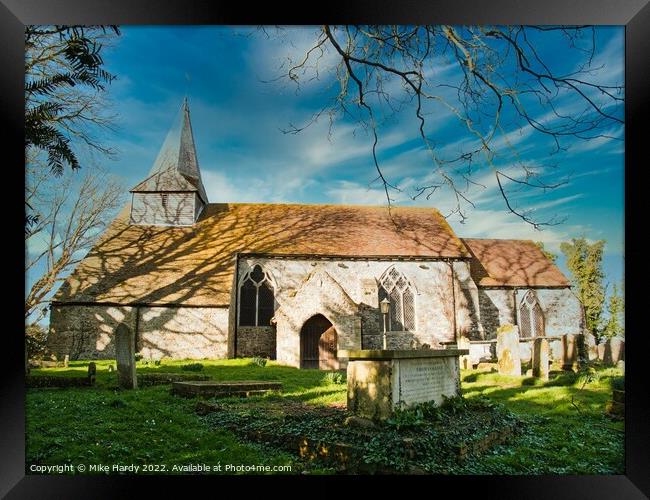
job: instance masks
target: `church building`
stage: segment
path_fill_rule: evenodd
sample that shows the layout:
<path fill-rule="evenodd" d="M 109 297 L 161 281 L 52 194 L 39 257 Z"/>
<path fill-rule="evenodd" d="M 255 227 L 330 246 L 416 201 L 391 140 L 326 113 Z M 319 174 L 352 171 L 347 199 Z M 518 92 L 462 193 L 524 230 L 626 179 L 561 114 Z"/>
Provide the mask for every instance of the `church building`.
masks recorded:
<path fill-rule="evenodd" d="M 51 305 L 49 349 L 59 357 L 69 354 L 71 359 L 114 358 L 114 330 L 122 323 L 135 332 L 136 349 L 143 357 L 192 359 L 261 356 L 295 367 L 330 369 L 344 368 L 346 360 L 336 356 L 340 349 L 381 349 L 385 325 L 388 349 L 437 348 L 465 337 L 470 340 L 492 340 L 501 324 L 517 324 L 522 338 L 582 333 L 582 307 L 564 275 L 532 241 L 460 238 L 435 208 L 373 206 L 240 203 L 209 199 L 202 182 L 191 125 L 189 106 L 185 100 L 179 124 L 170 132 L 148 176 L 131 189 L 131 200 L 56 293 Z M 388 315 L 381 315 L 380 301 L 389 302 Z"/>

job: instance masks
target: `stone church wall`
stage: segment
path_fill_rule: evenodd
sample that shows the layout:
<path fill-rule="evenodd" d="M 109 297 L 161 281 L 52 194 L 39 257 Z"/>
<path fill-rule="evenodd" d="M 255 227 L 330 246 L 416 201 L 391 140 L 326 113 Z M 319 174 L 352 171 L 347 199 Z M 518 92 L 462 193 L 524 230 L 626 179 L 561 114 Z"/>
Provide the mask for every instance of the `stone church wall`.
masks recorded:
<path fill-rule="evenodd" d="M 536 288 L 535 292 L 543 312 L 546 336 L 560 336 L 564 334 L 579 334 L 582 329 L 582 312 L 579 300 L 569 288 L 555 289 L 544 289 Z M 496 339 L 496 332 L 499 326 L 506 324 L 518 324 L 518 315 L 515 309 L 528 291 L 528 289 L 488 289 L 480 288 L 478 292 L 480 307 L 480 319 L 485 339 Z"/>
<path fill-rule="evenodd" d="M 123 323 L 136 332 L 136 350 L 146 358 L 158 359 L 163 357 L 179 359 L 223 358 L 228 356 L 228 308 L 145 307 L 86 305 L 54 305 L 51 312 L 48 349 L 60 358 L 69 353 L 71 359 L 114 359 L 115 350 L 113 333 L 119 324 Z"/>
<path fill-rule="evenodd" d="M 237 357 L 267 357 L 271 359 L 276 359 L 276 332 L 274 327 L 268 326 L 247 326 L 245 327 L 241 326 L 237 328 L 236 349 Z"/>
<path fill-rule="evenodd" d="M 583 326 L 582 308 L 578 298 L 568 287 L 561 289 L 535 289 L 536 295 L 544 314 L 544 323 L 546 336 L 561 336 L 567 334 L 578 334 L 582 332 Z M 516 304 L 520 303 L 527 291 L 526 289 L 518 289 L 516 292 Z"/>
<path fill-rule="evenodd" d="M 379 310 L 378 288 L 380 278 L 393 265 L 409 279 L 414 288 L 416 327 L 414 332 L 388 332 L 388 348 L 397 349 L 417 348 L 425 344 L 435 347 L 441 342 L 454 341 L 454 299 L 456 303 L 456 329 L 478 335 L 479 330 L 477 309 L 479 293 L 469 275 L 469 265 L 465 262 L 454 262 L 455 288 L 452 292 L 451 264 L 443 261 L 401 261 L 284 259 L 265 257 L 242 257 L 239 263 L 238 283 L 254 265 L 260 264 L 273 280 L 277 312 L 280 308 L 291 324 L 292 333 L 278 333 L 278 346 L 277 355 L 280 360 L 282 350 L 298 351 L 300 329 L 305 320 L 316 314 L 323 314 L 336 326 L 332 311 L 323 311 L 326 307 L 317 293 L 300 298 L 302 288 L 314 272 L 324 272 L 334 280 L 330 287 L 340 286 L 352 302 L 359 305 L 354 315 L 360 318 L 361 344 L 348 347 L 366 349 L 381 348 L 383 327 L 383 320 Z M 337 327 L 338 335 L 354 335 L 346 329 L 354 329 L 354 318 L 349 318 L 348 327 Z M 255 332 L 239 326 L 237 332 L 239 356 L 240 331 L 249 337 Z M 285 335 L 294 335 L 294 340 Z M 341 317 L 340 322 L 348 321 Z"/>

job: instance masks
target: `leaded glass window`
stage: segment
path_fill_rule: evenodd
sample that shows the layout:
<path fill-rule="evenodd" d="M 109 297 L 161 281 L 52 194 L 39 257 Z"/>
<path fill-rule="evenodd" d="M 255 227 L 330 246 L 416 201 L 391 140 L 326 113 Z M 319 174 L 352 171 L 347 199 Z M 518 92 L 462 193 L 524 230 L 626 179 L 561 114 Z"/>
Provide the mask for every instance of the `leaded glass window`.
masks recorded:
<path fill-rule="evenodd" d="M 525 338 L 543 336 L 545 335 L 544 318 L 543 311 L 535 294 L 531 289 L 521 301 L 519 309 L 519 321 L 520 337 Z"/>
<path fill-rule="evenodd" d="M 240 286 L 239 315 L 239 326 L 269 326 L 274 313 L 274 290 L 270 280 L 260 265 L 255 265 L 253 269 L 245 276 Z"/>
<path fill-rule="evenodd" d="M 415 331 L 415 295 L 411 285 L 404 275 L 395 268 L 391 268 L 384 276 L 381 280 L 379 291 L 379 302 L 386 298 L 390 301 L 390 306 L 387 323 L 387 329 L 390 331 Z"/>

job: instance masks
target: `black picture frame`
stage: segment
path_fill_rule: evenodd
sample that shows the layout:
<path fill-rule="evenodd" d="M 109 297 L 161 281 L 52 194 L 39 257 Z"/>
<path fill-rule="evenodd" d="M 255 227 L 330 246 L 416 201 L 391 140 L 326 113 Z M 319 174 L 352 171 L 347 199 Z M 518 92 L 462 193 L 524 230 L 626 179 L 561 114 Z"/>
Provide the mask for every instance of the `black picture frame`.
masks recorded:
<path fill-rule="evenodd" d="M 71 0 L 0 0 L 0 99 L 3 121 L 2 139 L 5 145 L 2 157 L 6 233 L 11 238 L 4 238 L 4 313 L 0 405 L 0 498 L 58 498 L 131 496 L 134 482 L 144 483 L 145 488 L 161 488 L 170 493 L 171 477 L 25 476 L 25 393 L 23 367 L 23 338 L 24 318 L 19 315 L 25 278 L 20 269 L 26 252 L 20 235 L 24 234 L 24 214 L 21 188 L 25 179 L 18 166 L 24 162 L 24 26 L 31 24 L 286 24 L 350 23 L 449 24 L 575 24 L 624 25 L 626 30 L 625 173 L 625 267 L 632 270 L 626 278 L 626 474 L 619 476 L 525 476 L 372 478 L 372 484 L 381 487 L 397 480 L 422 483 L 403 490 L 408 496 L 431 481 L 447 483 L 439 485 L 447 494 L 463 496 L 471 491 L 486 498 L 589 498 L 645 498 L 650 495 L 650 417 L 646 368 L 649 335 L 642 327 L 644 252 L 644 193 L 646 186 L 643 175 L 647 162 L 644 125 L 650 115 L 650 0 L 543 0 L 441 0 L 359 1 L 354 3 L 338 1 L 319 4 L 279 5 L 274 2 L 254 4 L 199 0 Z M 224 484 L 224 477 L 193 477 L 178 477 L 181 482 L 210 480 L 213 494 Z M 361 478 L 355 478 L 354 484 L 369 485 Z M 271 477 L 268 489 L 281 478 Z M 245 487 L 250 478 L 243 477 L 239 483 Z M 184 485 L 184 494 L 195 494 Z M 298 477 L 299 482 L 310 481 L 305 477 Z M 342 479 L 326 477 L 327 482 Z"/>

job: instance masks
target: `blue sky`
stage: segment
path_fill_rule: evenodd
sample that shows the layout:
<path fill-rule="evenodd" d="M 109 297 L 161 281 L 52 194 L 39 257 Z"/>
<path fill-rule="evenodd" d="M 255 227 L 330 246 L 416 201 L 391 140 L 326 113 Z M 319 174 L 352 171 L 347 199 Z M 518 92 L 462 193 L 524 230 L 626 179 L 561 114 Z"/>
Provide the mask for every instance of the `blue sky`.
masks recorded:
<path fill-rule="evenodd" d="M 106 68 L 119 77 L 108 89 L 117 117 L 117 130 L 103 134 L 103 139 L 119 150 L 117 158 L 105 164 L 130 189 L 146 176 L 170 127 L 174 123 L 184 95 L 188 94 L 197 152 L 206 190 L 211 202 L 270 202 L 386 204 L 382 186 L 372 182 L 376 175 L 370 151 L 371 137 L 348 119 L 338 119 L 329 138 L 326 119 L 295 135 L 281 133 L 290 123 L 301 125 L 337 90 L 333 73 L 335 54 L 325 53 L 318 82 L 306 82 L 298 93 L 291 81 L 272 81 L 290 56 L 297 57 L 314 37 L 314 28 L 290 28 L 283 36 L 270 39 L 258 29 L 242 27 L 125 26 L 116 44 L 105 51 Z M 460 237 L 526 238 L 544 242 L 547 247 L 559 254 L 559 243 L 579 236 L 607 240 L 604 264 L 608 282 L 619 283 L 623 275 L 624 201 L 624 143 L 616 138 L 564 141 L 567 150 L 552 156 L 549 138 L 506 119 L 501 143 L 510 142 L 526 161 L 557 165 L 558 175 L 573 174 L 568 184 L 545 194 L 512 197 L 522 207 L 533 208 L 540 221 L 554 216 L 567 218 L 564 223 L 538 231 L 508 212 L 487 165 L 477 164 L 475 178 L 484 185 L 470 191 L 477 208 L 468 208 L 465 224 L 452 215 L 448 220 Z M 412 113 L 408 110 L 379 127 L 379 162 L 390 181 L 404 190 L 393 194 L 398 205 L 434 206 L 446 214 L 454 203 L 450 193 L 439 192 L 428 200 L 422 197 L 413 202 L 409 197 L 431 174 L 431 163 L 420 139 Z M 592 65 L 594 77 L 606 82 L 624 83 L 624 32 L 622 27 L 600 27 L 596 29 L 596 52 Z M 436 147 L 447 152 L 459 151 L 469 140 L 454 116 L 441 107 L 429 110 L 427 131 L 435 137 Z M 541 33 L 536 45 L 542 56 L 548 56 L 561 71 L 568 71 L 579 63 L 578 54 L 568 51 Z M 450 82 L 459 76 L 456 68 L 442 57 L 432 63 L 431 78 Z M 508 147 L 496 161 L 501 167 L 509 164 L 511 151 Z M 622 126 L 607 130 L 608 135 L 622 139 Z M 562 107 L 571 114 L 573 102 L 561 102 Z M 549 111 L 538 109 L 540 117 Z"/>

